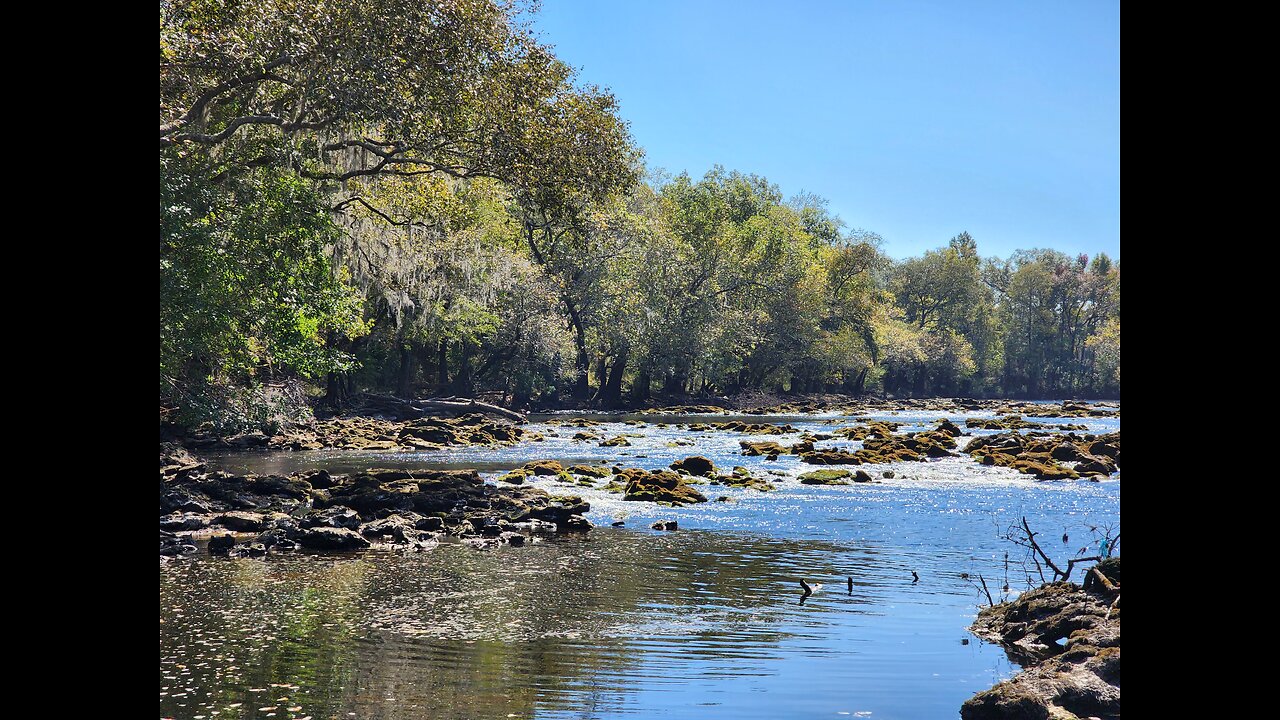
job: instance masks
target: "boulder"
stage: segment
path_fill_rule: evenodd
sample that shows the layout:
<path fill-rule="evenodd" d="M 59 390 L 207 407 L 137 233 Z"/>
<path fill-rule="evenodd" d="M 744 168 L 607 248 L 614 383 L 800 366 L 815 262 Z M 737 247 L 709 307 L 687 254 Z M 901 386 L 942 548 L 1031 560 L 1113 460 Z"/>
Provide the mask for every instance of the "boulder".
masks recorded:
<path fill-rule="evenodd" d="M 222 534 L 220 535 L 215 535 L 209 538 L 208 547 L 210 553 L 216 555 L 225 555 L 229 553 L 236 543 L 235 537 L 228 534 Z"/>
<path fill-rule="evenodd" d="M 707 498 L 688 484 L 682 475 L 668 471 L 655 471 L 651 472 L 639 469 L 628 469 L 618 476 L 624 483 L 624 501 L 645 501 L 684 504 L 707 502 Z"/>
<path fill-rule="evenodd" d="M 788 454 L 788 449 L 777 442 L 767 441 L 754 442 L 750 441 L 740 441 L 739 443 L 743 450 L 743 455 L 750 456 L 762 456 Z"/>
<path fill-rule="evenodd" d="M 943 419 L 937 426 L 936 431 L 955 437 L 960 436 L 964 434 L 962 429 L 949 419 Z"/>
<path fill-rule="evenodd" d="M 363 522 L 359 514 L 351 508 L 340 505 L 335 505 L 316 512 L 310 513 L 303 518 L 300 524 L 302 528 L 307 529 L 317 527 L 324 527 L 348 529 L 354 530 L 359 528 Z"/>
<path fill-rule="evenodd" d="M 308 549 L 339 551 L 359 550 L 368 548 L 371 544 L 362 535 L 350 529 L 326 527 L 314 527 L 300 532 L 297 542 Z"/>
<path fill-rule="evenodd" d="M 207 516 L 191 513 L 174 513 L 160 518 L 160 529 L 172 532 L 197 530 L 209 526 L 209 520 Z"/>
<path fill-rule="evenodd" d="M 1059 480 L 1080 478 L 1076 471 L 1053 464 L 1049 464 L 1033 461 L 1035 460 L 1015 459 L 1011 467 L 1025 474 L 1030 474 L 1041 480 Z"/>
<path fill-rule="evenodd" d="M 559 462 L 547 460 L 526 463 L 523 467 L 527 472 L 537 476 L 554 476 L 563 473 L 564 469 Z"/>
<path fill-rule="evenodd" d="M 715 467 L 712 461 L 703 456 L 691 456 L 681 460 L 676 461 L 670 464 L 671 469 L 678 471 L 683 470 L 694 476 L 709 477 L 713 476 L 716 471 Z"/>
<path fill-rule="evenodd" d="M 800 458 L 802 462 L 810 464 L 823 465 L 856 464 L 860 464 L 865 461 L 851 453 L 844 450 L 824 450 L 820 451 L 814 451 L 803 454 Z"/>
<path fill-rule="evenodd" d="M 216 524 L 238 532 L 260 532 L 269 528 L 269 520 L 262 514 L 258 513 L 233 511 L 219 514 L 213 518 L 212 524 Z"/>

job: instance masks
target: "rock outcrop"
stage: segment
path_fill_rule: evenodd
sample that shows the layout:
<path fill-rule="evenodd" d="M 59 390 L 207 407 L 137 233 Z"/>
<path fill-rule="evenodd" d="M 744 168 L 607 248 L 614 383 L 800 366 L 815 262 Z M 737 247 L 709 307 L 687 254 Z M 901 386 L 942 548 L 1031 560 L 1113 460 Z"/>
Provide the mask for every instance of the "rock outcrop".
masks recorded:
<path fill-rule="evenodd" d="M 971 698 L 960 708 L 963 720 L 1019 720 L 1026 718 L 1065 720 L 1095 717 L 1105 719 L 1120 718 L 1120 629 L 1119 558 L 1110 558 L 1095 567 L 1105 580 L 1090 573 L 1086 588 L 1067 582 L 1051 583 L 1023 594 L 1017 600 L 981 610 L 971 629 L 975 634 L 1004 646 L 1011 657 L 1026 668 L 1021 674 Z"/>

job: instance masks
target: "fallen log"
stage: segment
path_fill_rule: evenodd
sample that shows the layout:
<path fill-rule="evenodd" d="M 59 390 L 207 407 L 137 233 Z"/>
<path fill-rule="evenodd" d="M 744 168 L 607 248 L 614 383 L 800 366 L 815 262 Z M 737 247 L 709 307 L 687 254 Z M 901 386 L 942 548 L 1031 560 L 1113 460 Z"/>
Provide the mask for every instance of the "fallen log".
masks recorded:
<path fill-rule="evenodd" d="M 527 422 L 527 418 L 519 413 L 494 405 L 472 399 L 448 398 L 417 399 L 410 403 L 411 407 L 425 412 L 437 412 L 444 411 L 461 413 L 472 412 L 478 412 L 491 414 L 522 423 Z"/>
<path fill-rule="evenodd" d="M 494 415 L 521 423 L 527 422 L 527 418 L 519 413 L 494 405 L 472 399 L 455 397 L 406 400 L 389 395 L 366 393 L 359 398 L 361 407 L 382 412 L 395 414 L 399 420 L 413 419 L 436 414 L 459 415 L 469 413 L 477 413 Z"/>

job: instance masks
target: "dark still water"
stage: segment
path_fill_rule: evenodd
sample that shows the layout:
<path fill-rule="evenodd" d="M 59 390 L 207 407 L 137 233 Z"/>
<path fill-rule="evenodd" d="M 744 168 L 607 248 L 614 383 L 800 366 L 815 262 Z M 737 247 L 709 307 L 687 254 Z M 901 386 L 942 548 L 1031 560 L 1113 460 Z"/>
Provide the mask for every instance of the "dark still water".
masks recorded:
<path fill-rule="evenodd" d="M 513 448 L 417 454 L 238 456 L 223 459 L 265 470 L 291 463 L 422 466 L 464 463 L 496 471 L 535 458 L 592 459 L 655 468 L 692 453 L 705 454 L 723 466 L 743 465 L 779 485 L 774 493 L 706 486 L 703 493 L 734 500 L 675 509 L 621 501 L 616 495 L 539 480 L 548 491 L 582 494 L 592 502 L 596 529 L 582 537 L 482 552 L 451 542 L 423 554 L 300 555 L 245 560 L 196 556 L 160 568 L 161 716 L 178 718 L 841 718 L 958 718 L 962 701 L 1018 671 L 1001 651 L 966 632 L 981 597 L 961 573 L 982 573 L 996 596 L 1006 581 L 1004 554 L 1010 552 L 1009 584 L 1014 592 L 1027 586 L 1018 552 L 998 535 L 1023 515 L 1050 539 L 1056 557 L 1075 555 L 1094 525 L 1119 524 L 1119 480 L 1045 483 L 963 458 L 867 467 L 875 475 L 888 468 L 897 476 L 880 484 L 831 487 L 799 485 L 794 476 L 811 468 L 788 456 L 771 463 L 737 454 L 737 433 L 691 433 L 676 427 L 608 425 L 607 432 L 635 434 L 631 447 L 612 449 L 568 441 L 575 428 L 533 427 L 563 435 Z M 874 416 L 924 427 L 951 413 Z M 791 418 L 797 429 L 830 430 L 826 417 Z M 677 519 L 682 529 L 668 534 L 646 529 L 655 519 Z M 1095 433 L 1119 428 L 1118 419 L 1087 420 Z M 824 585 L 801 604 L 799 579 Z M 609 528 L 614 518 L 625 518 L 627 528 Z M 696 446 L 670 447 L 689 438 Z"/>

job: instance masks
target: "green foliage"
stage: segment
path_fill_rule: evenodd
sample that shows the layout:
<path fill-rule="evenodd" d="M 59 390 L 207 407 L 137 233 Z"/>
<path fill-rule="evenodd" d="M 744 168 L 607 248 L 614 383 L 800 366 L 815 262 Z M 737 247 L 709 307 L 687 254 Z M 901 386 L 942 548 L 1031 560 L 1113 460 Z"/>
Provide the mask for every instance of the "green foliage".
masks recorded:
<path fill-rule="evenodd" d="M 183 172 L 178 161 L 162 162 L 160 273 L 161 297 L 161 371 L 177 378 L 193 368 L 206 375 L 250 375 L 264 367 L 288 367 L 306 377 L 345 367 L 349 359 L 325 347 L 325 337 L 332 332 L 353 338 L 366 330 L 360 319 L 358 297 L 335 270 L 326 250 L 334 238 L 335 226 L 310 187 L 294 177 L 263 170 L 244 176 L 228 186 L 213 186 L 198 177 Z"/>
<path fill-rule="evenodd" d="M 161 158 L 160 217 L 160 365 L 162 395 L 178 386 L 197 396 L 201 388 L 221 384 L 248 385 L 283 374 L 309 378 L 350 367 L 351 357 L 333 349 L 327 341 L 333 336 L 356 337 L 368 330 L 361 318 L 360 297 L 335 269 L 327 251 L 336 236 L 336 227 L 310 185 L 293 176 L 262 168 L 221 184 L 212 184 L 203 175 L 190 172 L 184 160 L 167 155 Z"/>
<path fill-rule="evenodd" d="M 648 175 L 608 90 L 584 84 L 519 22 L 515 5 L 487 0 L 346 2 L 164 0 L 160 6 L 161 238 L 161 397 L 188 426 L 213 423 L 219 432 L 286 425 L 306 415 L 302 381 L 325 382 L 331 402 L 360 389 L 451 394 L 493 389 L 515 403 L 572 394 L 615 404 L 623 393 L 771 390 L 1054 396 L 1119 392 L 1119 263 L 1040 250 L 1020 252 L 1008 260 L 980 257 L 977 240 L 964 231 L 936 250 L 896 263 L 883 254 L 879 235 L 847 226 L 813 193 L 787 199 L 764 177 L 715 167 L 701 178 Z"/>

